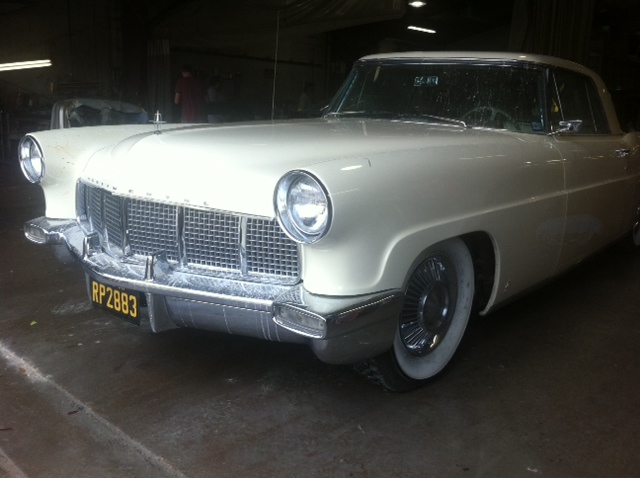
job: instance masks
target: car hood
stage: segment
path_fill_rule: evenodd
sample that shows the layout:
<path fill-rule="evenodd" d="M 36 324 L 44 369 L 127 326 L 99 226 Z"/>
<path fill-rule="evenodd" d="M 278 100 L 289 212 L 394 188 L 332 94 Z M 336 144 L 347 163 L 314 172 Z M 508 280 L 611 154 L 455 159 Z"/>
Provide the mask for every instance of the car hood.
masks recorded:
<path fill-rule="evenodd" d="M 137 134 L 93 155 L 81 175 L 81 179 L 124 196 L 272 217 L 274 188 L 279 178 L 288 171 L 309 168 L 320 163 L 332 162 L 337 172 L 346 165 L 353 166 L 357 161 L 368 168 L 383 158 L 392 158 L 394 152 L 466 143 L 476 145 L 481 141 L 494 143 L 498 134 L 503 138 L 508 133 L 467 130 L 453 126 L 437 126 L 405 122 L 316 119 L 276 123 L 253 123 L 213 126 L 167 127 L 158 134 L 150 133 Z"/>

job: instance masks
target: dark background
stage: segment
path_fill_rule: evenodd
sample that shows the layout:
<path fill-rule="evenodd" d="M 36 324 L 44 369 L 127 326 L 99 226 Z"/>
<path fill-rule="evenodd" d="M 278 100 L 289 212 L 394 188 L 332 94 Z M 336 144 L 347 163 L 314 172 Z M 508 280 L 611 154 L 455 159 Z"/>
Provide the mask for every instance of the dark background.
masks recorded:
<path fill-rule="evenodd" d="M 289 117 L 305 82 L 315 82 L 317 103 L 331 96 L 355 59 L 369 53 L 399 50 L 510 50 L 551 54 L 583 63 L 600 72 L 631 122 L 637 117 L 640 0 L 429 0 L 423 9 L 410 8 L 403 0 L 121 0 L 0 0 L 0 63 L 50 58 L 54 66 L 34 70 L 0 71 L 1 134 L 0 187 L 0 476 L 639 476 L 640 335 L 640 255 L 611 248 L 531 294 L 486 317 L 475 317 L 452 368 L 427 386 L 407 394 L 389 394 L 354 375 L 351 368 L 321 364 L 307 347 L 185 329 L 156 334 L 118 319 L 88 304 L 82 271 L 74 264 L 60 264 L 49 250 L 24 239 L 23 221 L 44 214 L 42 191 L 21 176 L 11 144 L 31 128 L 47 128 L 52 104 L 61 99 L 86 96 L 134 102 L 171 120 L 173 88 L 182 63 L 191 62 L 203 79 L 218 75 L 236 118 Z M 407 31 L 410 24 L 433 29 L 435 35 Z"/>
<path fill-rule="evenodd" d="M 549 54 L 586 64 L 601 74 L 617 100 L 623 125 L 628 128 L 637 124 L 640 66 L 640 2 L 633 0 L 427 0 L 425 6 L 416 9 L 403 0 L 0 0 L 0 63 L 51 58 L 50 68 L 0 72 L 0 104 L 2 108 L 3 156 L 11 155 L 10 144 L 27 130 L 46 127 L 52 103 L 65 98 L 88 97 L 121 100 L 141 105 L 151 113 L 160 111 L 166 121 L 179 119 L 172 103 L 173 90 L 182 65 L 189 62 L 204 82 L 218 76 L 232 120 L 282 118 L 291 117 L 304 84 L 311 81 L 315 86 L 314 100 L 319 108 L 334 94 L 355 60 L 366 54 L 407 50 L 463 50 L 516 51 Z M 407 30 L 409 24 L 434 30 L 433 34 Z"/>

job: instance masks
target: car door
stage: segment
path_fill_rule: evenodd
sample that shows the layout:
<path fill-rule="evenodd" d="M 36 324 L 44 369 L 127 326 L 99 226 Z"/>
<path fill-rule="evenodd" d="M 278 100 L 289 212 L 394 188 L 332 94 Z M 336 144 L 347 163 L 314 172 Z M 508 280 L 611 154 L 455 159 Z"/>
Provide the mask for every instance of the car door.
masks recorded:
<path fill-rule="evenodd" d="M 628 212 L 635 193 L 635 186 L 630 180 L 629 163 L 629 152 L 621 134 L 611 134 L 598 91 L 593 81 L 588 77 L 577 73 L 559 69 L 550 74 L 550 117 L 555 139 L 554 145 L 559 151 L 563 159 L 567 197 L 567 212 L 559 268 L 565 268 L 579 261 L 623 234 L 628 226 Z"/>

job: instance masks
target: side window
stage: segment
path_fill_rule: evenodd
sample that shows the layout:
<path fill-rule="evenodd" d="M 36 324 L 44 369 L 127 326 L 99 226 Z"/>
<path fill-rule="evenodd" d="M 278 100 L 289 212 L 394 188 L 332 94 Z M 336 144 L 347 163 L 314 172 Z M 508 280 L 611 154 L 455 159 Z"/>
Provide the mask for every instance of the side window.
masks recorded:
<path fill-rule="evenodd" d="M 608 123 L 603 110 L 599 95 L 594 84 L 589 78 L 579 74 L 563 70 L 557 70 L 552 74 L 550 116 L 552 128 L 556 130 L 560 128 L 559 121 L 581 120 L 582 124 L 577 134 L 605 134 L 609 133 Z"/>

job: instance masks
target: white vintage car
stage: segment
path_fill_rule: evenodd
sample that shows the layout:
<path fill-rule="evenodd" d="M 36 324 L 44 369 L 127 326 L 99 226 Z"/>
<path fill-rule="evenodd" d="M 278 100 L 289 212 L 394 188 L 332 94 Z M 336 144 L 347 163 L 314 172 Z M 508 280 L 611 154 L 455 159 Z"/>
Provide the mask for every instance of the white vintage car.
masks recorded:
<path fill-rule="evenodd" d="M 638 134 L 622 132 L 603 81 L 589 69 L 564 60 L 529 54 L 412 52 L 369 56 L 359 60 L 321 119 L 218 125 L 153 124 L 91 127 L 32 133 L 20 140 L 19 157 L 25 176 L 45 190 L 46 215 L 27 222 L 24 229 L 30 241 L 67 248 L 84 267 L 89 298 L 93 303 L 134 322 L 149 323 L 154 333 L 177 327 L 192 327 L 277 341 L 307 343 L 322 361 L 338 364 L 354 363 L 362 373 L 391 390 L 409 390 L 441 372 L 455 353 L 473 310 L 484 314 L 624 236 L 639 244 L 640 156 Z"/>

